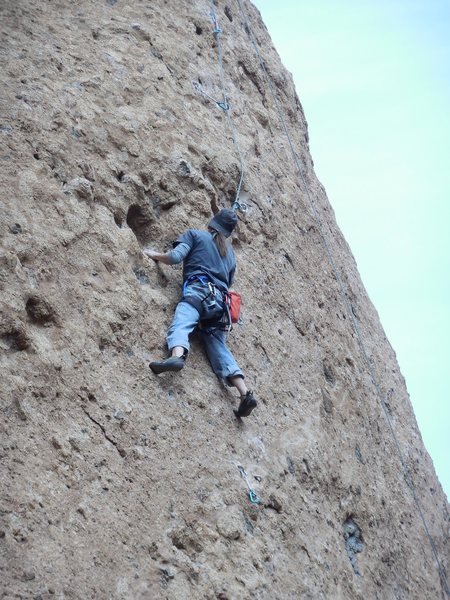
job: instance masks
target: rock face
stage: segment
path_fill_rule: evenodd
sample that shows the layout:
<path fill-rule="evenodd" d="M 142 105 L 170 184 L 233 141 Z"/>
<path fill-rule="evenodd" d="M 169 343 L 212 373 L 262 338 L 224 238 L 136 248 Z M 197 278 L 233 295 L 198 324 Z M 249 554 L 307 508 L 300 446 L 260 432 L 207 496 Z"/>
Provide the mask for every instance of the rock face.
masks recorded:
<path fill-rule="evenodd" d="M 215 2 L 232 122 L 245 165 L 243 191 L 248 207 L 232 240 L 240 266 L 236 286 L 244 298 L 243 322 L 232 334 L 230 344 L 260 402 L 251 417 L 239 423 L 231 413 L 237 397 L 214 377 L 197 340 L 183 372 L 155 377 L 148 368 L 149 359 L 164 356 L 164 337 L 181 289 L 181 269 L 156 265 L 141 255 L 144 244 L 164 249 L 187 227 L 202 228 L 216 209 L 230 205 L 240 176 L 240 161 L 225 111 L 201 92 L 222 101 L 217 42 L 208 1 L 168 0 L 60 0 L 44 2 L 2 0 L 1 6 L 2 100 L 0 129 L 2 178 L 1 209 L 1 418 L 2 506 L 0 532 L 2 598 L 116 599 L 444 598 L 444 586 L 385 417 L 303 187 L 297 175 L 275 105 L 237 2 Z M 448 505 L 418 431 L 404 381 L 324 191 L 316 177 L 309 152 L 306 122 L 289 74 L 284 70 L 256 9 L 246 0 L 243 4 L 299 158 L 385 404 L 444 570 L 449 565 Z M 261 503 L 250 503 L 241 465 Z"/>

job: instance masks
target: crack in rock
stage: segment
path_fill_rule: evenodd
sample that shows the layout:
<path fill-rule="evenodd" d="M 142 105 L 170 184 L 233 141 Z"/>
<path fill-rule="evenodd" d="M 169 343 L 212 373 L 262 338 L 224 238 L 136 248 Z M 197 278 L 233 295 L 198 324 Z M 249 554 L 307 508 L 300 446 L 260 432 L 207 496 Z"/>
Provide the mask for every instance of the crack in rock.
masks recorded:
<path fill-rule="evenodd" d="M 83 411 L 91 421 L 99 427 L 103 434 L 103 435 L 108 442 L 114 446 L 121 457 L 125 457 L 126 453 L 124 449 L 119 446 L 113 439 L 109 437 L 103 425 L 98 421 L 92 417 L 85 407 L 82 407 Z"/>

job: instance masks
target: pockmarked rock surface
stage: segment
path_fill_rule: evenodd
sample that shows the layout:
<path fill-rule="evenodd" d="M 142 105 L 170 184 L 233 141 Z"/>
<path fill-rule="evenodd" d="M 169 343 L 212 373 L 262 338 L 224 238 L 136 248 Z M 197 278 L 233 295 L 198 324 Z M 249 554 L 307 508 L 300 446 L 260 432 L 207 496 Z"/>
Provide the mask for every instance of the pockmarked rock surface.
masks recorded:
<path fill-rule="evenodd" d="M 324 190 L 314 173 L 305 118 L 290 75 L 282 65 L 256 9 L 245 0 L 249 29 L 236 1 L 214 2 L 223 54 L 223 72 L 235 133 L 245 164 L 243 191 L 248 207 L 232 239 L 239 265 L 236 286 L 243 298 L 243 322 L 233 332 L 229 343 L 260 402 L 251 417 L 238 423 L 232 412 L 237 397 L 214 377 L 197 341 L 182 373 L 153 377 L 147 362 L 164 354 L 164 337 L 181 289 L 181 269 L 155 265 L 141 255 L 144 245 L 165 249 L 186 227 L 203 227 L 214 212 L 232 202 L 241 166 L 225 112 L 213 100 L 222 100 L 217 44 L 208 0 L 58 0 L 50 2 L 4 0 L 0 3 L 1 57 L 0 159 L 2 184 L 0 199 L 1 381 L 1 474 L 0 575 L 1 599 L 154 599 L 445 598 L 444 588 L 387 422 L 374 388 L 307 197 L 296 172 L 274 102 L 249 35 L 252 31 L 266 66 L 342 281 L 444 570 L 449 567 L 448 504 L 423 445 L 397 360 L 362 284 L 352 254 L 340 232 Z M 252 504 L 239 466 L 243 467 L 261 503 Z"/>

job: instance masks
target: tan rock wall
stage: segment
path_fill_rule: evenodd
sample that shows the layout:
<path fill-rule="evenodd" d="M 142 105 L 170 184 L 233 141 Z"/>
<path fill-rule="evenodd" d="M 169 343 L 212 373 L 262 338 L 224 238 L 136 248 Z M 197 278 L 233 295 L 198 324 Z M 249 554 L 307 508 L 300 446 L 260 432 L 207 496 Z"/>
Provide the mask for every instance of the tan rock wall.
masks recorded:
<path fill-rule="evenodd" d="M 272 98 L 235 2 L 217 3 L 224 59 L 224 71 L 237 138 L 245 159 L 244 189 L 250 205 L 233 240 L 239 264 L 237 286 L 244 300 L 243 326 L 236 327 L 229 342 L 261 403 L 250 418 L 239 424 L 231 412 L 237 397 L 215 379 L 197 341 L 182 374 L 154 377 L 148 369 L 149 359 L 163 355 L 165 333 L 180 293 L 181 269 L 154 265 L 140 254 L 144 244 L 164 248 L 187 227 L 203 227 L 214 210 L 230 203 L 239 177 L 239 161 L 223 111 L 196 91 L 192 83 L 198 81 L 215 99 L 220 97 L 219 72 L 209 2 L 98 0 L 39 2 L 2 0 L 1 13 L 2 100 L 0 129 L 2 178 L 1 201 L 1 417 L 2 507 L 0 531 L 2 598 L 262 598 L 444 598 L 435 561 L 409 489 L 309 205 L 295 171 Z M 448 566 L 448 505 L 418 431 L 403 378 L 322 187 L 314 174 L 305 119 L 291 78 L 281 64 L 257 11 L 246 1 L 252 27 L 271 76 L 359 326 L 443 565 Z M 252 506 L 237 465 L 242 465 L 263 503 Z"/>

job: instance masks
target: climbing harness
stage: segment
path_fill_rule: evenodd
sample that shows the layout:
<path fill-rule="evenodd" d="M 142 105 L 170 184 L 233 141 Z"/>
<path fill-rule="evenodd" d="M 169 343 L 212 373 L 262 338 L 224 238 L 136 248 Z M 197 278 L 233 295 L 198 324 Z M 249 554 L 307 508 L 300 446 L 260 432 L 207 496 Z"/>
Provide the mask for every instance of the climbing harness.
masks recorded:
<path fill-rule="evenodd" d="M 248 494 L 249 498 L 252 503 L 257 505 L 261 503 L 261 500 L 257 494 L 252 488 L 248 480 L 248 476 L 244 468 L 240 465 L 236 466 L 239 470 L 242 477 L 246 483 L 248 490 Z"/>
<path fill-rule="evenodd" d="M 202 316 L 199 325 L 200 329 L 207 335 L 213 335 L 216 330 L 231 332 L 233 323 L 239 322 L 236 320 L 236 313 L 239 320 L 239 315 L 237 309 L 240 308 L 240 295 L 235 292 L 225 292 L 221 290 L 204 275 L 191 275 L 183 284 L 182 299 L 193 306 Z M 204 298 L 197 298 L 189 293 L 189 286 L 197 281 L 200 283 L 205 292 Z M 237 298 L 239 298 L 239 306 L 237 306 Z"/>
<path fill-rule="evenodd" d="M 305 178 L 302 167 L 296 152 L 271 78 L 260 52 L 247 15 L 241 0 L 236 1 L 243 20 L 245 29 L 253 46 L 269 86 L 270 92 L 290 149 L 293 161 L 301 181 L 320 234 L 326 253 L 352 324 L 363 359 L 367 366 L 376 394 L 377 399 L 383 411 L 397 451 L 406 483 L 411 490 L 414 501 L 436 561 L 440 578 L 447 595 L 450 596 L 450 592 L 445 573 L 438 555 L 436 546 L 430 532 L 418 498 L 416 489 L 409 471 L 382 394 L 375 371 L 366 349 L 362 335 L 349 299 L 340 273 L 335 260 L 334 255 L 325 233 L 322 221 Z"/>
<path fill-rule="evenodd" d="M 212 320 L 213 321 L 221 319 L 225 308 L 224 293 L 212 283 L 206 275 L 191 275 L 184 283 L 182 293 L 182 300 L 193 306 L 199 313 L 202 317 L 202 321 Z M 197 292 L 204 296 L 199 298 L 196 294 L 189 294 L 189 286 L 194 284 L 199 281 Z"/>
<path fill-rule="evenodd" d="M 187 278 L 184 283 L 183 286 L 182 292 L 184 297 L 186 295 L 187 289 L 189 285 L 196 281 L 200 281 L 204 286 L 213 285 L 209 280 L 207 276 L 199 274 L 199 275 L 195 274 Z M 211 288 L 210 291 L 211 293 Z"/>
<path fill-rule="evenodd" d="M 217 44 L 217 48 L 219 71 L 220 84 L 222 93 L 222 100 L 218 100 L 214 98 L 204 90 L 202 84 L 196 80 L 192 82 L 193 87 L 204 96 L 216 104 L 219 108 L 223 110 L 226 116 L 227 124 L 230 130 L 233 143 L 239 157 L 239 166 L 240 174 L 233 201 L 231 205 L 232 209 L 243 213 L 247 212 L 248 208 L 247 204 L 239 200 L 241 192 L 244 176 L 244 161 L 242 152 L 237 139 L 236 132 L 231 114 L 231 109 L 226 90 L 223 62 L 223 58 L 221 42 L 221 37 L 222 30 L 219 25 L 217 16 L 213 4 L 211 4 L 210 17 L 214 27 L 213 34 Z"/>
<path fill-rule="evenodd" d="M 229 332 L 232 330 L 232 325 L 239 322 L 240 318 L 241 300 L 240 294 L 234 291 L 221 291 L 215 284 L 210 281 L 206 275 L 196 274 L 187 278 L 183 285 L 182 296 L 185 301 L 193 305 L 200 313 L 218 313 L 212 318 L 202 318 L 201 320 L 204 325 L 202 329 L 205 333 L 209 333 L 213 330 L 218 329 Z M 189 299 L 188 289 L 190 285 L 197 281 L 199 281 L 204 288 L 207 288 L 207 293 L 203 298 L 195 301 Z"/>

